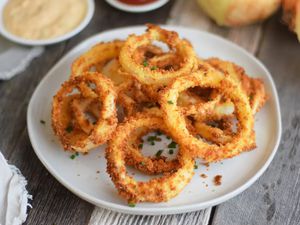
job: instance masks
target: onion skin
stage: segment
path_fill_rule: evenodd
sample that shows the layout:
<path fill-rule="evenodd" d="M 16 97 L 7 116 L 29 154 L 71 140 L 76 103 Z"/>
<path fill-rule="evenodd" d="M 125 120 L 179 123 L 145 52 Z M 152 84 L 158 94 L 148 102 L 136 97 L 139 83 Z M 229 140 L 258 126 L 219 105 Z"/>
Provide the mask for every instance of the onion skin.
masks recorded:
<path fill-rule="evenodd" d="M 259 0 L 255 1 L 251 0 L 197 0 L 199 6 L 203 9 L 205 13 L 213 19 L 218 25 L 232 27 L 241 26 L 250 24 L 261 21 L 267 18 L 273 14 L 280 6 L 281 0 Z"/>
<path fill-rule="evenodd" d="M 300 1 L 296 0 L 283 0 L 282 4 L 283 6 L 283 19 L 287 24 L 292 31 L 296 33 L 299 41 L 300 41 Z"/>

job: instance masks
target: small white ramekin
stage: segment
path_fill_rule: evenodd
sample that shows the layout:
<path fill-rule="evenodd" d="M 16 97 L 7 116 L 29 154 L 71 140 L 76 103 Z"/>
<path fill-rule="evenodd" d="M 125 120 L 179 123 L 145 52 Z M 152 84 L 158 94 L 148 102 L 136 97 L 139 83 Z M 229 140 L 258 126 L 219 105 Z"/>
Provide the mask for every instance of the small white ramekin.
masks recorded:
<path fill-rule="evenodd" d="M 25 45 L 37 46 L 54 44 L 68 39 L 74 36 L 84 29 L 88 24 L 92 18 L 93 15 L 95 10 L 95 5 L 94 0 L 87 0 L 88 4 L 88 7 L 87 12 L 85 17 L 79 25 L 71 31 L 63 35 L 54 38 L 39 40 L 32 40 L 23 38 L 13 34 L 8 31 L 5 27 L 3 21 L 3 10 L 8 0 L 2 0 L 4 1 L 0 1 L 0 34 L 6 38 L 14 42 Z"/>

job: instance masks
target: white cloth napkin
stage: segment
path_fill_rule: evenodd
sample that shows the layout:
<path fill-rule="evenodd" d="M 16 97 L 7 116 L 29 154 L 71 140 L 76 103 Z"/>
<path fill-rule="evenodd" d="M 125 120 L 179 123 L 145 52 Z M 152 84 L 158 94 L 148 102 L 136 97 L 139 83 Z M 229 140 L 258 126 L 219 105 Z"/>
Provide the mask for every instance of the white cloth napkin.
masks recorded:
<path fill-rule="evenodd" d="M 44 48 L 42 47 L 28 47 L 16 44 L 13 43 L 7 40 L 0 36 L 0 80 L 7 80 L 26 69 L 26 68 L 34 58 L 38 56 L 43 52 Z"/>
<path fill-rule="evenodd" d="M 26 221 L 27 213 L 27 206 L 31 206 L 28 203 L 28 199 L 32 199 L 31 198 L 26 189 L 27 182 L 19 170 L 19 169 L 12 165 L 8 165 L 6 160 L 0 151 L 0 225 L 19 225 Z"/>

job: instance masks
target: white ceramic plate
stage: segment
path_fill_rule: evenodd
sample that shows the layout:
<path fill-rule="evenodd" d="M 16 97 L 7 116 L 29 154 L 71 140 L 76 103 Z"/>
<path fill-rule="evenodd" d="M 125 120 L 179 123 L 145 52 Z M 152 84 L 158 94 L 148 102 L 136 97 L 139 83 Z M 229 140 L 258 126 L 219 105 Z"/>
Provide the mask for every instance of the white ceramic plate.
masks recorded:
<path fill-rule="evenodd" d="M 54 44 L 68 39 L 74 36 L 84 29 L 88 24 L 92 18 L 93 15 L 95 10 L 94 0 L 87 0 L 88 4 L 87 12 L 85 17 L 82 21 L 76 28 L 69 32 L 63 35 L 54 38 L 42 40 L 32 40 L 23 38 L 15 35 L 9 32 L 5 27 L 3 21 L 3 11 L 4 7 L 9 0 L 3 0 L 1 1 L 0 2 L 0 34 L 11 41 L 21 44 L 34 46 L 49 45 Z"/>
<path fill-rule="evenodd" d="M 123 3 L 117 0 L 106 0 L 107 3 L 114 7 L 123 11 L 137 13 L 141 13 L 151 11 L 161 7 L 166 4 L 169 0 L 158 0 L 154 2 L 142 5 L 132 5 Z"/>
<path fill-rule="evenodd" d="M 178 27 L 168 26 L 166 28 L 177 31 L 181 36 L 190 40 L 200 57 L 218 57 L 235 62 L 244 67 L 248 73 L 263 79 L 270 98 L 266 104 L 256 117 L 255 127 L 257 138 L 257 148 L 232 159 L 226 160 L 221 163 L 211 164 L 209 168 L 199 165 L 195 175 L 192 180 L 177 197 L 166 203 L 155 204 L 149 203 L 141 203 L 133 208 L 127 206 L 126 202 L 119 197 L 106 171 L 106 162 L 104 158 L 104 145 L 85 156 L 80 156 L 73 160 L 70 159 L 71 153 L 64 151 L 52 131 L 50 117 L 52 96 L 56 93 L 62 83 L 69 78 L 71 64 L 74 59 L 98 42 L 116 39 L 124 39 L 131 33 L 142 33 L 146 27 L 130 27 L 108 31 L 94 36 L 84 41 L 62 58 L 47 74 L 35 90 L 28 107 L 27 122 L 30 139 L 33 147 L 40 160 L 55 178 L 76 195 L 96 205 L 124 213 L 150 215 L 182 213 L 201 209 L 221 203 L 235 196 L 243 191 L 256 181 L 262 174 L 270 163 L 277 149 L 281 134 L 281 121 L 279 103 L 275 85 L 269 72 L 258 60 L 239 47 L 223 39 L 208 33 L 196 30 Z M 223 176 L 222 186 L 215 186 L 212 181 L 214 176 L 219 174 Z M 209 176 L 205 179 L 200 177 L 201 172 Z M 151 146 L 154 151 L 158 150 L 161 146 Z M 41 124 L 39 120 L 45 120 L 47 124 Z"/>

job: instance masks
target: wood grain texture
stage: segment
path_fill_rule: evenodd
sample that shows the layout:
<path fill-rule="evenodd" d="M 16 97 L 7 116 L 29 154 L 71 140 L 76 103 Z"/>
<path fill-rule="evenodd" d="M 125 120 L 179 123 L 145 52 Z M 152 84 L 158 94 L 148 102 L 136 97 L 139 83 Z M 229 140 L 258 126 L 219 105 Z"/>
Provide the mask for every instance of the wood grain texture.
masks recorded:
<path fill-rule="evenodd" d="M 89 220 L 94 207 L 90 204 L 80 199 L 67 190 L 50 175 L 37 158 L 31 146 L 26 129 L 26 113 L 29 100 L 35 88 L 41 79 L 58 60 L 69 50 L 84 39 L 94 34 L 104 30 L 127 25 L 139 24 L 143 24 L 150 21 L 157 23 L 164 23 L 169 13 L 172 2 L 153 13 L 147 13 L 138 15 L 125 13 L 112 8 L 103 1 L 96 1 L 96 7 L 95 15 L 87 28 L 77 36 L 65 42 L 48 47 L 42 55 L 33 61 L 29 67 L 23 72 L 14 78 L 8 81 L 0 81 L 0 88 L 0 147 L 1 151 L 11 164 L 15 164 L 23 173 L 28 180 L 28 186 L 29 193 L 33 195 L 33 209 L 29 210 L 29 215 L 25 224 L 35 224 L 40 225 L 49 224 L 66 225 L 70 224 L 75 225 L 87 224 Z"/>
<path fill-rule="evenodd" d="M 114 213 L 108 210 L 97 208 L 93 213 L 89 225 L 104 225 L 108 224 L 113 225 L 127 224 L 142 225 L 158 225 L 165 224 L 169 225 L 173 224 L 180 225 L 204 225 L 208 224 L 209 217 L 210 213 L 210 208 L 203 211 L 181 214 L 174 215 L 154 216 L 137 216 L 129 215 L 118 213 Z"/>
<path fill-rule="evenodd" d="M 276 83 L 280 98 L 283 127 L 283 133 L 281 143 L 274 159 L 269 168 L 259 180 L 245 192 L 237 197 L 219 206 L 216 211 L 212 225 L 258 224 L 263 225 L 265 224 L 280 225 L 286 224 L 291 225 L 300 225 L 300 120 L 300 103 L 299 99 L 300 81 L 300 45 L 297 41 L 296 36 L 289 32 L 286 27 L 281 24 L 279 14 L 268 22 L 265 29 L 265 33 L 258 56 L 271 72 Z"/>

